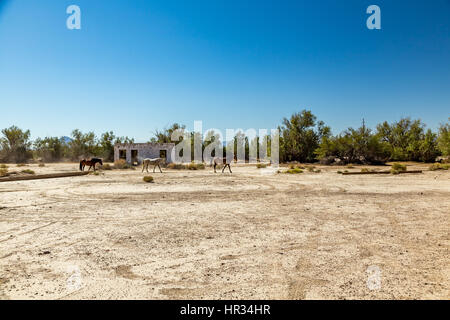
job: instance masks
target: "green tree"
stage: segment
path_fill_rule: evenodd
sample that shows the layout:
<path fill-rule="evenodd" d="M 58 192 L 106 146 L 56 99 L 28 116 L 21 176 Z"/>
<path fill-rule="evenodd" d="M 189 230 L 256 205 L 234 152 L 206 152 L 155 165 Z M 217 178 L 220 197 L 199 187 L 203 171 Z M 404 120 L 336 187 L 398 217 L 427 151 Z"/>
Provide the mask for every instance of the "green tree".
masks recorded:
<path fill-rule="evenodd" d="M 30 135 L 30 131 L 28 130 L 24 131 L 16 126 L 11 126 L 10 128 L 6 128 L 2 130 L 2 136 L 0 139 L 0 158 L 2 162 L 14 162 L 19 163 L 24 162 L 31 158 L 32 158 Z"/>
<path fill-rule="evenodd" d="M 441 124 L 439 129 L 439 133 L 437 141 L 438 148 L 444 157 L 445 156 L 450 156 L 450 122 L 448 123 L 442 124 Z M 448 120 L 450 121 L 450 118 Z"/>
<path fill-rule="evenodd" d="M 327 136 L 323 137 L 320 146 L 316 151 L 318 158 L 321 159 L 330 157 L 333 158 L 338 158 L 348 163 L 381 163 L 388 160 L 390 154 L 388 149 L 386 143 L 383 143 L 379 135 L 373 134 L 371 130 L 364 125 L 357 129 L 349 128 L 341 134 L 334 137 Z"/>
<path fill-rule="evenodd" d="M 99 153 L 103 158 L 106 161 L 114 161 L 114 143 L 116 139 L 116 137 L 112 131 L 110 131 L 102 134 L 98 142 Z"/>
<path fill-rule="evenodd" d="M 389 147 L 391 160 L 398 161 L 420 161 L 422 157 L 421 147 L 425 134 L 424 129 L 425 125 L 419 120 L 412 120 L 409 118 L 403 118 L 398 121 L 391 124 L 384 122 L 377 126 L 377 134 L 381 137 L 382 141 L 386 142 Z"/>
<path fill-rule="evenodd" d="M 282 126 L 279 128 L 280 132 L 280 161 L 289 161 L 312 162 L 314 161 L 316 156 L 315 152 L 319 145 L 322 138 L 330 135 L 330 128 L 324 125 L 324 122 L 318 121 L 311 111 L 304 110 L 299 113 L 293 114 L 290 119 L 284 118 Z"/>
<path fill-rule="evenodd" d="M 121 137 L 117 137 L 115 140 L 114 144 L 131 144 L 135 143 L 135 139 L 134 138 L 130 138 L 127 136 L 123 136 Z"/>
<path fill-rule="evenodd" d="M 437 138 L 437 134 L 433 133 L 429 128 L 420 142 L 419 151 L 420 149 L 420 154 L 419 159 L 424 162 L 434 162 L 436 158 L 440 153 L 439 149 L 438 148 Z"/>
<path fill-rule="evenodd" d="M 172 134 L 172 133 L 176 131 L 176 130 L 180 130 L 184 131 L 186 127 L 177 123 L 174 123 L 173 125 L 168 128 L 163 129 L 162 131 L 158 130 L 155 131 L 154 135 L 155 136 L 151 138 L 150 142 L 159 143 L 170 143 L 175 142 L 171 140 Z"/>
<path fill-rule="evenodd" d="M 63 138 L 53 137 L 47 137 L 43 139 L 37 138 L 34 142 L 34 149 L 38 157 L 42 158 L 45 162 L 52 161 L 58 161 L 62 159 L 64 155 L 66 145 L 65 144 Z"/>
<path fill-rule="evenodd" d="M 72 139 L 69 143 L 69 149 L 68 153 L 69 157 L 74 160 L 78 160 L 82 158 L 86 158 L 98 155 L 98 149 L 95 135 L 93 132 L 83 133 L 80 130 L 76 129 L 73 130 L 71 135 Z"/>

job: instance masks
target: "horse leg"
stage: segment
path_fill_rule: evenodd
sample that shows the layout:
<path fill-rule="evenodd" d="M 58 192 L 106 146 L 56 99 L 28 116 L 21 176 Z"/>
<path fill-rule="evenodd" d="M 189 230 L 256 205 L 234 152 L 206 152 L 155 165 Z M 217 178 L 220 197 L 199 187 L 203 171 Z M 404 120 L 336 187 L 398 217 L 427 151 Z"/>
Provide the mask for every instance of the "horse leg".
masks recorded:
<path fill-rule="evenodd" d="M 216 165 L 218 164 L 214 163 L 214 173 L 216 173 Z"/>
<path fill-rule="evenodd" d="M 144 171 L 145 163 L 143 161 L 142 168 L 142 174 Z"/>
<path fill-rule="evenodd" d="M 228 164 L 228 166 L 230 173 L 232 173 L 230 164 Z"/>
<path fill-rule="evenodd" d="M 156 166 L 155 164 L 153 171 L 154 174 L 155 172 Z"/>
<path fill-rule="evenodd" d="M 161 174 L 162 172 L 160 165 L 158 163 L 158 167 L 160 171 Z"/>
<path fill-rule="evenodd" d="M 227 164 L 225 164 L 222 170 L 222 172 L 223 174 L 225 169 L 227 165 Z"/>

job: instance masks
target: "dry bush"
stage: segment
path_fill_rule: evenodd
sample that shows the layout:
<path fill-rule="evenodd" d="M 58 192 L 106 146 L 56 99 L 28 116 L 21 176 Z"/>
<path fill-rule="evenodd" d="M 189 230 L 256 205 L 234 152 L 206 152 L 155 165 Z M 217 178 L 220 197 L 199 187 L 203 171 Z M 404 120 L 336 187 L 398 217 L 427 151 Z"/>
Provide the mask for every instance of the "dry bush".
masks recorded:
<path fill-rule="evenodd" d="M 346 167 L 350 169 L 355 167 L 351 164 L 348 164 Z"/>
<path fill-rule="evenodd" d="M 9 175 L 7 166 L 6 168 L 2 167 L 1 169 L 0 167 L 0 177 L 5 177 Z"/>
<path fill-rule="evenodd" d="M 186 169 L 186 166 L 182 164 L 176 163 L 169 163 L 167 166 L 168 169 L 172 169 L 179 170 Z"/>
<path fill-rule="evenodd" d="M 303 166 L 299 164 L 290 164 L 289 167 L 289 169 L 303 169 L 301 170 L 305 169 L 305 166 Z"/>
<path fill-rule="evenodd" d="M 151 176 L 144 176 L 143 179 L 144 182 L 148 183 L 152 183 L 154 182 L 154 178 Z"/>
<path fill-rule="evenodd" d="M 25 174 L 30 174 L 34 175 L 35 173 L 36 172 L 30 169 L 27 169 L 20 171 Z"/>
<path fill-rule="evenodd" d="M 285 172 L 288 174 L 296 174 L 303 173 L 303 170 L 298 168 L 292 168 L 294 169 L 290 169 Z"/>
<path fill-rule="evenodd" d="M 391 167 L 391 173 L 394 174 L 399 174 L 399 173 L 407 171 L 407 166 L 400 163 L 393 163 Z"/>
<path fill-rule="evenodd" d="M 111 170 L 114 168 L 109 164 L 106 163 L 104 164 L 103 165 L 99 167 L 99 169 L 104 170 Z"/>
<path fill-rule="evenodd" d="M 256 168 L 261 169 L 261 168 L 265 168 L 268 166 L 265 164 L 258 163 L 256 166 Z"/>
<path fill-rule="evenodd" d="M 338 174 L 342 174 L 343 172 L 340 170 L 337 171 Z"/>
<path fill-rule="evenodd" d="M 22 167 L 27 166 L 27 164 L 21 163 L 20 163 L 16 165 L 18 166 L 16 167 Z"/>
<path fill-rule="evenodd" d="M 367 168 L 363 168 L 362 167 L 361 172 L 369 172 L 371 171 Z"/>
<path fill-rule="evenodd" d="M 430 171 L 443 170 L 448 170 L 450 167 L 450 165 L 448 164 L 434 163 L 436 164 L 431 165 L 429 168 Z"/>
<path fill-rule="evenodd" d="M 131 165 L 126 162 L 126 160 L 122 159 L 120 159 L 114 162 L 114 169 L 134 169 Z"/>
<path fill-rule="evenodd" d="M 5 164 L 0 164 L 0 168 L 2 169 L 6 169 L 9 167 Z"/>
<path fill-rule="evenodd" d="M 45 167 L 45 164 L 43 163 L 41 163 L 37 166 L 41 167 Z"/>
<path fill-rule="evenodd" d="M 187 169 L 192 170 L 201 170 L 205 169 L 205 165 L 202 163 L 190 163 L 187 167 Z"/>

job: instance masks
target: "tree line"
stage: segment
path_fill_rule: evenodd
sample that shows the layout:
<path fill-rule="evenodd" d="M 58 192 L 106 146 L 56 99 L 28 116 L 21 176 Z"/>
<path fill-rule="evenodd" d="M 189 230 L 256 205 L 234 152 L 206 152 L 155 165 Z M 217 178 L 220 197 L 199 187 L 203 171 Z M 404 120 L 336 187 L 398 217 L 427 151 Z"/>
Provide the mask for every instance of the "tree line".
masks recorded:
<path fill-rule="evenodd" d="M 439 156 L 450 157 L 450 122 L 442 123 L 437 132 L 427 129 L 424 123 L 419 119 L 404 118 L 391 123 L 385 122 L 378 124 L 374 130 L 366 127 L 364 123 L 358 128 L 349 128 L 336 135 L 332 135 L 331 128 L 321 121 L 309 110 L 304 110 L 284 119 L 279 127 L 279 158 L 281 162 L 297 161 L 302 162 L 311 162 L 320 161 L 326 165 L 336 161 L 344 163 L 383 163 L 387 161 L 410 161 L 433 162 Z M 52 137 L 38 138 L 31 142 L 29 130 L 23 130 L 15 126 L 1 130 L 0 145 L 0 162 L 11 162 L 22 163 L 34 158 L 46 162 L 54 162 L 64 160 L 77 160 L 94 156 L 101 157 L 107 161 L 114 161 L 114 143 L 134 143 L 134 139 L 127 137 L 118 137 L 111 131 L 103 133 L 98 137 L 92 132 L 84 133 L 77 129 L 72 131 L 70 138 L 64 137 Z M 263 142 L 269 145 L 268 156 L 270 156 L 271 136 L 255 137 L 251 140 L 239 131 L 232 141 L 223 147 L 226 155 L 226 148 L 233 148 L 236 155 L 238 148 L 245 150 L 245 158 L 249 160 L 251 147 L 256 144 L 258 151 Z M 168 128 L 156 131 L 150 142 L 165 143 L 172 142 L 172 134 L 177 130 L 185 131 L 185 126 L 176 123 Z M 203 150 L 210 144 L 219 140 L 220 136 L 210 130 L 202 142 Z M 187 132 L 184 139 L 190 139 L 193 147 L 195 138 L 198 133 Z M 195 148 L 191 147 L 192 152 L 191 159 Z"/>

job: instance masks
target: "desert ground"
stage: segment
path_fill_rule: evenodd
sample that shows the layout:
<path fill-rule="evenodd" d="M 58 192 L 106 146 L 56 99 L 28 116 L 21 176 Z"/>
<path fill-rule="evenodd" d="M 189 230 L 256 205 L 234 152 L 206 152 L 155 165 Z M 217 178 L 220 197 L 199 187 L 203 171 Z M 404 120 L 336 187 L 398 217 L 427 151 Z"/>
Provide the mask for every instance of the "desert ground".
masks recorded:
<path fill-rule="evenodd" d="M 164 173 L 151 173 L 155 183 L 143 183 L 141 170 L 113 170 L 94 175 L 44 180 L 0 182 L 0 299 L 434 299 L 450 299 L 450 171 L 425 171 L 421 174 L 345 176 L 335 173 L 344 167 L 319 166 L 321 173 L 306 172 L 299 174 L 271 174 L 252 165 L 234 165 L 233 173 L 215 174 L 211 168 L 195 171 L 163 169 Z M 38 174 L 78 170 L 78 164 L 64 163 L 39 167 L 33 163 L 27 166 Z M 377 269 L 376 287 L 370 285 L 373 273 Z M 415 164 L 408 169 L 427 169 L 427 165 Z M 350 170 L 360 171 L 360 166 Z"/>

